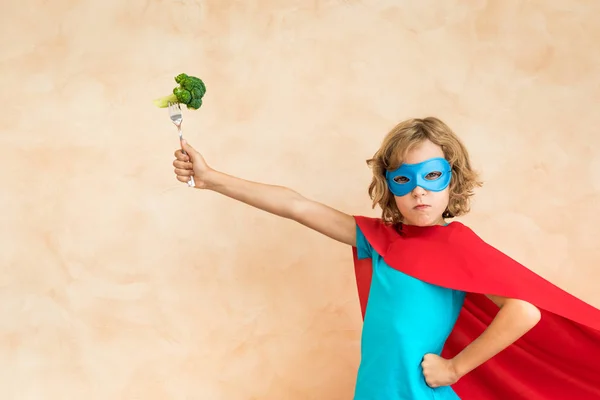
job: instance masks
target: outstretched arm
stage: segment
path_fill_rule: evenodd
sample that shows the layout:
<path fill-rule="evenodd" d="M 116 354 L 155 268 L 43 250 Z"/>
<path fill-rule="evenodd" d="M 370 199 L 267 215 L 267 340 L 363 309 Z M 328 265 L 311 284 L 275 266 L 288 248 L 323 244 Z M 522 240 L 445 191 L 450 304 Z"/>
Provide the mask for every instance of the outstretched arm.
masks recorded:
<path fill-rule="evenodd" d="M 293 220 L 318 232 L 338 241 L 352 246 L 356 246 L 356 227 L 354 217 L 323 204 L 307 198 L 290 188 L 245 180 L 209 168 L 202 156 L 188 144 L 183 141 L 182 145 L 187 155 L 180 150 L 175 151 L 176 159 L 173 163 L 178 181 L 187 182 L 190 176 L 194 176 L 197 189 L 198 188 L 211 190 L 259 209 L 281 217 Z"/>
<path fill-rule="evenodd" d="M 513 343 L 535 326 L 541 318 L 541 314 L 538 308 L 529 303 L 520 300 L 488 295 L 490 299 L 500 307 L 499 311 L 486 330 L 451 360 L 447 360 L 433 354 L 429 354 L 424 357 L 422 365 L 425 378 L 429 386 L 434 387 L 449 385 L 456 383 L 460 378 L 490 359 Z"/>
<path fill-rule="evenodd" d="M 355 220 L 352 216 L 310 199 L 291 189 L 286 187 L 249 181 L 219 172 L 213 171 L 207 175 L 207 188 L 231 198 L 275 215 L 292 220 L 338 241 L 354 246 L 356 242 Z"/>

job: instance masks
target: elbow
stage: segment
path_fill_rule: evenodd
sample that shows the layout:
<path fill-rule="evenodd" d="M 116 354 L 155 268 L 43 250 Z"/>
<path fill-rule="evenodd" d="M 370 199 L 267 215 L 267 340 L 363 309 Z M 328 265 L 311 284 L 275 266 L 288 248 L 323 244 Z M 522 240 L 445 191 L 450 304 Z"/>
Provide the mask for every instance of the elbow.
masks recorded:
<path fill-rule="evenodd" d="M 286 207 L 284 207 L 280 215 L 285 218 L 298 222 L 302 222 L 302 218 L 305 217 L 308 207 L 308 203 L 307 199 L 302 196 L 298 193 L 290 189 L 290 194 L 289 199 Z"/>
<path fill-rule="evenodd" d="M 536 325 L 540 322 L 542 316 L 539 308 L 529 303 L 527 303 L 527 308 L 525 312 L 529 321 L 530 321 L 532 327 Z"/>
<path fill-rule="evenodd" d="M 526 328 L 530 329 L 537 325 L 541 319 L 541 313 L 540 309 L 532 304 L 525 301 L 514 299 L 509 299 L 505 305 L 514 310 L 514 312 L 518 314 L 522 323 Z"/>

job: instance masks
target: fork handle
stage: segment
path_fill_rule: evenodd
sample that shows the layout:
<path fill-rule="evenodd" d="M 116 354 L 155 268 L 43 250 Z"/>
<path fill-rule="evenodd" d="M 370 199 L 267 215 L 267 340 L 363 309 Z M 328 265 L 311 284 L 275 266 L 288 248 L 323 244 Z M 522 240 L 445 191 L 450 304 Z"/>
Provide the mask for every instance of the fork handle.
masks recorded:
<path fill-rule="evenodd" d="M 190 176 L 190 178 L 187 183 L 189 187 L 195 187 L 195 181 L 193 176 Z M 180 127 L 179 130 L 178 128 L 180 140 L 184 139 L 183 138 L 182 135 L 182 131 Z M 182 153 L 185 155 L 187 155 L 187 153 L 182 147 Z"/>

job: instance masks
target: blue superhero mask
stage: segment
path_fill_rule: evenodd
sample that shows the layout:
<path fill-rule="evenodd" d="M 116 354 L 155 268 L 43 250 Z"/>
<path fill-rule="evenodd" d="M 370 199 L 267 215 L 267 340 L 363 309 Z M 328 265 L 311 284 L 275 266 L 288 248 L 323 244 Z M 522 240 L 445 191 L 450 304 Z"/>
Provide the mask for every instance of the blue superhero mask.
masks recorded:
<path fill-rule="evenodd" d="M 400 197 L 410 193 L 415 187 L 419 186 L 426 190 L 435 192 L 444 190 L 449 185 L 451 178 L 451 167 L 447 160 L 443 158 L 432 158 L 417 164 L 402 164 L 399 168 L 394 171 L 386 171 L 386 178 L 389 189 L 395 195 Z"/>

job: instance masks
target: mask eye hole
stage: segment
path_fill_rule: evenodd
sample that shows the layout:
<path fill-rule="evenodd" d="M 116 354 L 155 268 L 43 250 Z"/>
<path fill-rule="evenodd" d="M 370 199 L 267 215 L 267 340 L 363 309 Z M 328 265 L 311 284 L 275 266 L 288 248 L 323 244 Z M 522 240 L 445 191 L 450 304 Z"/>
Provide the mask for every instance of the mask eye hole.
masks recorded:
<path fill-rule="evenodd" d="M 411 180 L 407 177 L 403 176 L 398 176 L 393 178 L 394 182 L 395 182 L 399 184 L 404 184 L 409 182 Z"/>
<path fill-rule="evenodd" d="M 425 177 L 425 179 L 431 181 L 438 179 L 442 176 L 442 173 L 439 171 L 429 172 Z"/>

